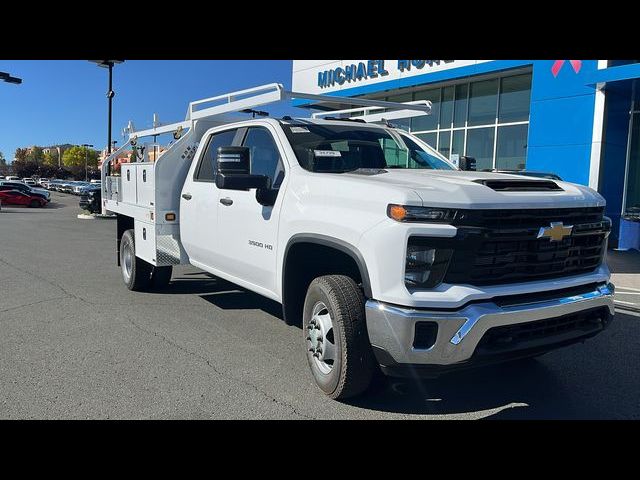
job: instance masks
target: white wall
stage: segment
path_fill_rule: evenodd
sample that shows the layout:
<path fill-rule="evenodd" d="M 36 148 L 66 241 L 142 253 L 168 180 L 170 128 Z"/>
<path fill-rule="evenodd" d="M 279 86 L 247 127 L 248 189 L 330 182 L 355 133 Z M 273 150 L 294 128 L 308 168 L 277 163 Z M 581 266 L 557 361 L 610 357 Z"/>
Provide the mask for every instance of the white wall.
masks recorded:
<path fill-rule="evenodd" d="M 294 60 L 292 84 L 294 91 L 317 94 L 330 92 L 368 85 L 420 75 L 482 63 L 491 60 L 474 60 L 432 61 L 432 64 L 426 63 L 421 69 L 412 65 L 409 69 L 402 71 L 398 68 L 398 60 L 384 60 L 384 69 L 389 73 L 371 78 L 355 79 L 351 81 L 345 81 L 342 85 L 336 84 L 332 86 L 322 88 L 318 86 L 318 74 L 327 70 L 353 65 L 357 65 L 362 61 L 366 66 L 370 60 Z"/>

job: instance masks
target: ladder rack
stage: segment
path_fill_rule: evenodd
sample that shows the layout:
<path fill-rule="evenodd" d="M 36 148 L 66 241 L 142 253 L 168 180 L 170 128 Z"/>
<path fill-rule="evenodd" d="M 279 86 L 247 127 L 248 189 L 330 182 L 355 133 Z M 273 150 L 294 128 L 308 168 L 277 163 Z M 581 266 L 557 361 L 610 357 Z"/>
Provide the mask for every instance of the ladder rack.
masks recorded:
<path fill-rule="evenodd" d="M 385 119 L 398 118 L 405 118 L 413 112 L 420 112 L 419 114 L 429 114 L 431 110 L 431 103 L 425 100 L 403 103 L 390 102 L 378 100 L 310 94 L 285 90 L 282 84 L 273 83 L 265 85 L 190 102 L 185 121 L 175 123 L 138 131 L 129 128 L 129 138 L 160 135 L 166 133 L 174 132 L 180 128 L 190 128 L 194 121 L 201 119 L 211 120 L 220 116 L 238 113 L 247 109 L 252 109 L 275 102 L 296 99 L 304 99 L 313 100 L 319 103 L 337 103 L 354 105 L 362 108 L 353 109 L 364 112 L 384 109 L 399 110 L 393 117 L 385 111 Z M 347 110 L 331 111 L 332 114 L 348 112 Z M 315 113 L 313 118 L 322 114 Z M 205 108 L 209 103 L 214 105 Z M 231 121 L 240 119 L 230 119 Z"/>

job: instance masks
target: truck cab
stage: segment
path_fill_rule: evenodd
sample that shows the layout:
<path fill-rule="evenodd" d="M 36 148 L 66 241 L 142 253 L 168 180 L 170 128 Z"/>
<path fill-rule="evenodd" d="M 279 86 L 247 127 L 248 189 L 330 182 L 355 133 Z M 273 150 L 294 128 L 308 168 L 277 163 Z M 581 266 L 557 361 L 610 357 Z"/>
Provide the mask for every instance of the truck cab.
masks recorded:
<path fill-rule="evenodd" d="M 173 265 L 187 263 L 281 303 L 285 322 L 302 326 L 302 340 L 312 376 L 319 388 L 331 398 L 342 399 L 362 393 L 379 371 L 393 376 L 436 376 L 449 371 L 532 356 L 597 335 L 608 326 L 613 315 L 613 288 L 605 259 L 610 220 L 603 216 L 604 198 L 587 187 L 549 179 L 459 169 L 424 142 L 381 117 L 391 106 L 399 111 L 417 106 L 379 102 L 384 113 L 352 118 L 256 118 L 227 121 L 205 116 L 156 161 L 123 165 L 120 177 L 103 177 L 103 208 L 118 215 L 117 243 L 118 257 L 128 289 L 144 290 L 168 285 Z"/>

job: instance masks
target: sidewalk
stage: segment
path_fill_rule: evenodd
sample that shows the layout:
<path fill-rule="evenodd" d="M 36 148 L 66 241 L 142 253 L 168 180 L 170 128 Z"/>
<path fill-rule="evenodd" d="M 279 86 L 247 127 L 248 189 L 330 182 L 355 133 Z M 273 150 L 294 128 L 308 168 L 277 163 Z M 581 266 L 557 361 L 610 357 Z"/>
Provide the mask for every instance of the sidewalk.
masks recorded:
<path fill-rule="evenodd" d="M 634 250 L 622 251 L 608 250 L 607 255 L 607 262 L 612 273 L 612 283 L 616 286 L 615 297 L 615 301 L 616 307 L 640 312 L 640 252 Z"/>

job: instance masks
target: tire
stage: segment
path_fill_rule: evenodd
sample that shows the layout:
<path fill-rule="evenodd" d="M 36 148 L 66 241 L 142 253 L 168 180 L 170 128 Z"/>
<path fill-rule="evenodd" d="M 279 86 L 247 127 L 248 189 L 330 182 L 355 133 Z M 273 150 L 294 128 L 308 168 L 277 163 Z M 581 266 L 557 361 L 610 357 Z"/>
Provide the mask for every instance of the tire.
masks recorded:
<path fill-rule="evenodd" d="M 37 200 L 31 200 L 28 207 L 35 208 L 41 207 L 41 203 Z"/>
<path fill-rule="evenodd" d="M 377 368 L 367 333 L 364 306 L 365 300 L 361 290 L 352 278 L 341 275 L 329 275 L 315 278 L 309 286 L 305 300 L 303 316 L 303 332 L 308 363 L 317 386 L 328 396 L 333 399 L 344 399 L 358 395 L 367 389 Z"/>
<path fill-rule="evenodd" d="M 134 291 L 145 291 L 149 289 L 151 280 L 151 274 L 153 266 L 147 262 L 139 258 L 135 254 L 135 247 L 134 230 L 130 229 L 125 231 L 121 239 L 119 253 L 122 273 L 124 282 L 128 289 Z"/>
<path fill-rule="evenodd" d="M 151 287 L 155 289 L 161 289 L 167 287 L 170 281 L 172 274 L 172 266 L 156 266 L 152 268 L 151 277 Z"/>

